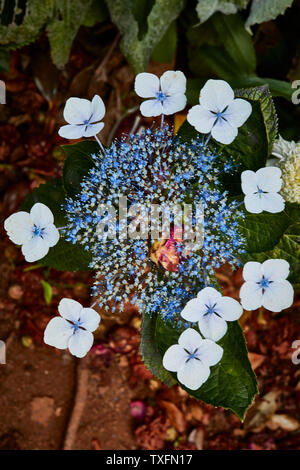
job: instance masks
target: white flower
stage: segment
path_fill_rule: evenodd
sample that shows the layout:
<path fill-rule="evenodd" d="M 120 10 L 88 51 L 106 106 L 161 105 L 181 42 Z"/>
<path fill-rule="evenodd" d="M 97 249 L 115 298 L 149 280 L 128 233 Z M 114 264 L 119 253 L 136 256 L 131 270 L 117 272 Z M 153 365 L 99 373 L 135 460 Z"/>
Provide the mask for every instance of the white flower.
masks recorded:
<path fill-rule="evenodd" d="M 58 316 L 50 320 L 44 332 L 44 342 L 49 345 L 59 349 L 64 349 L 68 348 L 71 354 L 80 358 L 84 357 L 91 348 L 94 340 L 92 332 L 96 330 L 101 319 L 98 313 L 93 308 L 83 308 L 79 302 L 68 298 L 63 298 L 58 305 L 58 310 L 61 316 L 61 317 Z"/>
<path fill-rule="evenodd" d="M 95 95 L 92 101 L 80 98 L 72 97 L 67 100 L 64 110 L 64 118 L 69 124 L 61 127 L 58 132 L 60 136 L 69 139 L 77 139 L 83 137 L 91 137 L 96 135 L 103 129 L 104 125 L 101 121 L 105 114 L 105 106 L 102 99 L 97 95 Z"/>
<path fill-rule="evenodd" d="M 36 203 L 31 209 L 30 213 L 22 211 L 13 214 L 5 220 L 4 227 L 11 241 L 18 245 L 22 245 L 22 252 L 27 262 L 34 262 L 45 257 L 48 252 L 50 247 L 56 245 L 59 239 L 59 233 L 54 224 L 54 218 L 50 209 L 45 205 L 41 203 Z"/>
<path fill-rule="evenodd" d="M 141 114 L 147 117 L 154 116 L 158 116 L 162 114 L 167 115 L 173 114 L 185 108 L 186 104 L 186 98 L 185 94 L 186 88 L 186 79 L 184 75 L 181 71 L 166 71 L 159 79 L 156 75 L 149 73 L 141 73 L 136 76 L 135 83 L 135 91 L 141 98 L 153 98 L 142 103 L 140 107 Z"/>
<path fill-rule="evenodd" d="M 242 99 L 234 99 L 234 92 L 228 83 L 222 80 L 217 80 L 209 79 L 201 90 L 199 99 L 200 105 L 193 106 L 189 111 L 187 117 L 188 122 L 200 133 L 211 133 L 212 137 L 217 141 L 224 144 L 229 144 L 234 140 L 238 133 L 238 127 L 242 126 L 252 112 L 252 107 L 250 103 Z"/>
<path fill-rule="evenodd" d="M 210 367 L 216 364 L 221 360 L 223 353 L 223 348 L 218 345 L 210 339 L 202 339 L 201 335 L 194 329 L 188 327 L 180 336 L 178 340 L 178 344 L 170 346 L 165 353 L 163 359 L 163 364 L 164 368 L 172 372 L 177 372 L 178 381 L 191 390 L 197 390 L 208 378 L 210 374 Z"/>
<path fill-rule="evenodd" d="M 285 204 L 283 197 L 278 192 L 282 187 L 281 170 L 276 167 L 264 167 L 255 172 L 250 170 L 243 171 L 241 175 L 242 190 L 245 195 L 244 202 L 247 211 L 253 213 L 261 213 L 263 210 L 271 213 L 277 213 L 284 210 Z"/>
<path fill-rule="evenodd" d="M 242 314 L 243 310 L 240 304 L 236 300 L 226 296 L 222 297 L 221 293 L 211 287 L 206 287 L 199 292 L 196 298 L 189 301 L 186 305 L 180 315 L 189 322 L 198 322 L 199 329 L 204 337 L 217 341 L 223 337 L 227 331 L 227 321 L 234 321 L 239 319 Z"/>
<path fill-rule="evenodd" d="M 271 311 L 278 312 L 291 306 L 293 302 L 293 287 L 286 279 L 289 274 L 289 263 L 282 259 L 269 259 L 263 263 L 255 262 L 250 262 L 246 263 L 243 269 L 243 277 L 246 282 L 241 286 L 240 295 L 242 306 L 247 310 L 254 310 L 262 306 Z"/>

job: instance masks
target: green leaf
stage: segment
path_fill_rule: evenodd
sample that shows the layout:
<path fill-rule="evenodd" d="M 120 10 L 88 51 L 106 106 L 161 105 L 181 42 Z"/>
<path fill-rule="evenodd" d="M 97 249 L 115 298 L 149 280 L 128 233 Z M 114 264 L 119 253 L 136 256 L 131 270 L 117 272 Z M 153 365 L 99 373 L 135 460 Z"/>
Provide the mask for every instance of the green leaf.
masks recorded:
<path fill-rule="evenodd" d="M 68 242 L 61 238 L 58 243 L 58 244 L 51 248 L 50 247 L 49 253 L 39 262 L 44 266 L 52 268 L 63 271 L 86 271 L 90 270 L 89 265 L 92 259 L 92 257 L 90 253 L 84 250 L 84 249 L 81 245 Z"/>
<path fill-rule="evenodd" d="M 235 90 L 235 97 L 246 99 L 252 104 L 252 113 L 244 125 L 238 129 L 238 136 L 231 144 L 224 146 L 223 151 L 231 158 L 243 164 L 241 171 L 248 169 L 255 171 L 264 166 L 272 150 L 273 145 L 277 135 L 277 117 L 273 101 L 267 85 L 259 87 L 239 90 Z"/>
<path fill-rule="evenodd" d="M 152 54 L 152 59 L 156 62 L 171 63 L 174 57 L 176 52 L 177 42 L 177 34 L 176 23 L 177 22 L 173 21 L 167 30 L 160 42 L 156 46 Z"/>
<path fill-rule="evenodd" d="M 141 331 L 140 352 L 143 360 L 148 369 L 162 382 L 169 387 L 177 383 L 170 372 L 163 368 L 162 364 L 161 357 L 156 347 L 155 338 L 156 316 L 151 317 L 147 314 L 142 313 L 142 326 Z"/>
<path fill-rule="evenodd" d="M 38 202 L 42 203 L 48 206 L 52 212 L 54 216 L 54 222 L 57 227 L 63 226 L 66 222 L 66 220 L 61 206 L 64 202 L 65 194 L 63 189 L 61 180 L 57 179 L 49 180 L 46 184 L 41 184 L 38 188 L 34 189 L 31 193 L 27 195 L 21 206 L 22 210 L 29 212 L 34 204 Z"/>
<path fill-rule="evenodd" d="M 50 284 L 46 281 L 45 280 L 41 280 L 41 283 L 43 288 L 44 298 L 46 305 L 50 305 L 51 303 L 52 298 L 53 294 L 52 288 Z"/>
<path fill-rule="evenodd" d="M 228 16 L 217 13 L 212 18 L 212 24 L 219 37 L 223 42 L 223 45 L 227 53 L 230 57 L 232 61 L 233 73 L 236 75 L 248 75 L 254 73 L 256 68 L 256 60 L 255 51 L 252 40 L 251 35 L 245 30 L 242 18 L 237 14 Z"/>
<path fill-rule="evenodd" d="M 95 25 L 96 23 L 100 23 L 105 21 L 109 19 L 109 15 L 107 7 L 104 0 L 92 0 L 92 2 L 86 14 L 83 24 L 84 26 L 91 27 Z"/>
<path fill-rule="evenodd" d="M 271 258 L 281 258 L 287 260 L 290 265 L 290 273 L 289 280 L 294 284 L 300 284 L 300 215 L 299 204 L 293 203 L 286 203 L 285 211 L 275 214 L 264 213 L 255 215 L 255 214 L 246 213 L 246 217 L 241 224 L 241 229 L 247 240 L 246 253 L 241 256 L 242 262 L 253 261 L 262 262 Z"/>
<path fill-rule="evenodd" d="M 122 51 L 136 73 L 143 72 L 146 68 L 151 55 L 155 47 L 163 37 L 171 23 L 178 17 L 184 5 L 184 0 L 156 0 L 147 18 L 147 31 L 140 39 L 140 32 L 139 23 L 135 17 L 133 11 L 133 4 L 131 0 L 106 0 L 107 4 L 112 20 L 119 29 L 122 35 L 121 46 Z"/>
<path fill-rule="evenodd" d="M 270 250 L 276 245 L 291 222 L 289 216 L 284 212 L 277 214 L 266 213 L 258 214 L 253 214 L 246 212 L 245 219 L 240 224 L 241 230 L 247 241 L 246 249 L 247 253 L 247 257 L 251 257 L 252 253 L 264 252 Z"/>
<path fill-rule="evenodd" d="M 73 244 L 64 240 L 63 238 L 60 238 L 59 242 L 49 250 L 48 254 L 42 260 L 38 260 L 40 265 L 60 270 L 76 271 L 79 270 L 88 270 L 91 259 L 91 255 L 78 244 Z M 61 181 L 57 179 L 58 180 L 51 180 L 35 189 L 26 197 L 22 204 L 21 209 L 29 212 L 31 208 L 35 203 L 40 202 L 48 206 L 54 215 L 54 222 L 57 227 L 60 227 L 65 225 L 67 221 L 62 207 L 65 202 L 65 192 Z"/>
<path fill-rule="evenodd" d="M 240 8 L 245 8 L 249 2 L 249 0 L 209 0 L 211 1 L 205 0 L 198 0 L 196 10 L 201 24 L 209 18 L 216 12 L 220 12 L 226 15 L 235 14 Z"/>
<path fill-rule="evenodd" d="M 9 50 L 3 47 L 0 47 L 0 72 L 8 72 L 9 70 L 10 59 L 10 55 Z"/>
<path fill-rule="evenodd" d="M 218 343 L 224 350 L 222 360 L 215 366 L 211 367 L 211 372 L 208 379 L 198 390 L 194 391 L 188 389 L 181 385 L 189 394 L 206 403 L 232 410 L 242 421 L 246 411 L 257 392 L 256 378 L 249 361 L 244 336 L 238 322 L 228 322 L 228 332 Z M 183 330 L 179 331 L 169 323 L 165 323 L 160 317 L 157 318 L 155 335 L 157 348 L 161 356 L 161 362 L 165 351 L 173 344 L 177 344 L 179 335 Z M 175 379 L 177 374 L 172 374 Z"/>
<path fill-rule="evenodd" d="M 66 155 L 66 158 L 63 171 L 63 182 L 65 190 L 68 196 L 73 197 L 80 191 L 80 184 L 89 171 L 94 165 L 91 155 L 94 154 L 99 154 L 99 146 L 97 142 L 93 140 L 85 140 L 76 144 L 64 145 L 62 147 Z"/>
<path fill-rule="evenodd" d="M 54 63 L 57 67 L 61 68 L 67 63 L 73 41 L 81 25 L 84 21 L 91 4 L 92 0 L 55 0 L 55 12 L 54 16 L 47 26 L 48 37 L 51 48 L 51 56 Z"/>
<path fill-rule="evenodd" d="M 12 14 L 7 18 L 8 22 L 0 24 L 0 45 L 8 45 L 11 49 L 24 46 L 35 40 L 39 35 L 42 29 L 47 22 L 49 17 L 51 17 L 53 9 L 53 0 L 27 0 L 26 6 L 20 9 L 18 2 L 16 2 Z M 21 24 L 17 21 L 19 12 L 20 13 L 25 9 Z"/>
<path fill-rule="evenodd" d="M 294 0 L 253 0 L 251 6 L 250 13 L 244 26 L 248 29 L 254 24 L 258 24 L 274 19 L 279 15 L 283 14 L 287 8 L 291 6 Z"/>

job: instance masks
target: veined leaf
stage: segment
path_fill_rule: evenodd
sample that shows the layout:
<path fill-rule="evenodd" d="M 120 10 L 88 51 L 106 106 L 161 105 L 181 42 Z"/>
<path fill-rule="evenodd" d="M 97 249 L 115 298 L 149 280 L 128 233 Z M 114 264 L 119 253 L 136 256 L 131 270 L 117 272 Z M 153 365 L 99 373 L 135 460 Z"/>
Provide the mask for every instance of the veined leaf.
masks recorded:
<path fill-rule="evenodd" d="M 224 350 L 222 360 L 215 366 L 211 367 L 211 372 L 207 381 L 196 391 L 189 390 L 180 384 L 189 394 L 207 403 L 232 410 L 242 420 L 246 412 L 258 390 L 254 373 L 249 362 L 245 340 L 241 328 L 237 322 L 228 322 L 228 332 L 218 343 Z M 162 358 L 166 350 L 173 344 L 178 343 L 178 338 L 182 331 L 178 331 L 170 322 L 164 322 L 161 317 L 157 317 L 155 334 L 156 346 L 160 354 L 160 360 L 162 363 Z M 172 373 L 175 380 L 177 380 L 176 375 Z"/>
<path fill-rule="evenodd" d="M 244 26 L 249 29 L 254 24 L 258 24 L 274 19 L 279 15 L 283 14 L 287 8 L 291 6 L 294 0 L 252 0 L 250 12 L 249 16 Z"/>
<path fill-rule="evenodd" d="M 97 142 L 93 140 L 84 140 L 76 144 L 64 145 L 62 147 L 66 155 L 63 172 L 63 181 L 65 190 L 68 196 L 73 197 L 81 191 L 80 184 L 94 164 L 91 154 L 99 154 L 99 146 Z"/>
<path fill-rule="evenodd" d="M 145 364 L 150 371 L 160 380 L 166 385 L 169 386 L 175 385 L 177 383 L 170 372 L 163 368 L 161 358 L 156 346 L 155 341 L 156 316 L 151 317 L 147 314 L 142 313 L 142 322 L 141 335 L 140 350 L 142 358 Z"/>
<path fill-rule="evenodd" d="M 133 13 L 131 0 L 106 0 L 111 16 L 112 20 L 118 27 L 122 35 L 121 47 L 124 54 L 128 61 L 132 66 L 136 73 L 141 72 L 145 70 L 151 54 L 155 47 L 163 37 L 171 23 L 176 19 L 183 8 L 184 4 L 184 0 L 156 0 L 147 18 L 147 30 L 141 40 L 140 35 L 139 24 Z"/>

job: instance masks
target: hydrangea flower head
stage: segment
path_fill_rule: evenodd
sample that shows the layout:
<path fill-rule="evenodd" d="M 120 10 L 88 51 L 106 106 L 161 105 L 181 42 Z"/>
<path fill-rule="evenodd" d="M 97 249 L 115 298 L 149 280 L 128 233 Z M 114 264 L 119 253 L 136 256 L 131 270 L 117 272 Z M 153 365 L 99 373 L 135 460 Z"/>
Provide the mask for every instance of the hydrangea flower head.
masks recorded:
<path fill-rule="evenodd" d="M 130 135 L 127 141 L 115 140 L 102 158 L 94 154 L 94 166 L 81 184 L 81 192 L 75 200 L 69 199 L 66 208 L 68 223 L 65 233 L 68 240 L 81 244 L 92 253 L 91 267 L 96 271 L 94 293 L 99 299 L 99 305 L 106 309 L 123 308 L 125 302 L 132 301 L 151 315 L 157 312 L 165 319 L 180 321 L 180 313 L 188 300 L 195 297 L 206 281 L 213 277 L 214 269 L 227 262 L 234 266 L 238 265 L 239 253 L 244 252 L 244 239 L 239 230 L 239 218 L 244 215 L 235 202 L 228 202 L 227 195 L 219 180 L 219 175 L 225 170 L 221 155 L 207 148 L 200 137 L 188 142 L 183 142 L 166 127 L 147 130 L 137 135 Z M 132 206 L 142 203 L 146 208 L 144 215 L 128 216 L 128 223 L 150 221 L 149 207 L 156 204 L 161 208 L 175 204 L 182 206 L 186 203 L 204 207 L 204 237 L 201 246 L 196 244 L 192 250 L 189 240 L 185 240 L 178 234 L 180 226 L 175 226 L 171 216 L 171 232 L 168 238 L 163 237 L 153 240 L 149 237 L 121 238 L 123 227 L 117 223 L 114 231 L 110 227 L 115 215 L 108 212 L 101 215 L 101 206 L 118 209 L 120 197 L 127 198 L 130 212 Z M 99 226 L 107 222 L 107 231 L 99 237 Z M 183 233 L 186 228 L 183 221 Z"/>

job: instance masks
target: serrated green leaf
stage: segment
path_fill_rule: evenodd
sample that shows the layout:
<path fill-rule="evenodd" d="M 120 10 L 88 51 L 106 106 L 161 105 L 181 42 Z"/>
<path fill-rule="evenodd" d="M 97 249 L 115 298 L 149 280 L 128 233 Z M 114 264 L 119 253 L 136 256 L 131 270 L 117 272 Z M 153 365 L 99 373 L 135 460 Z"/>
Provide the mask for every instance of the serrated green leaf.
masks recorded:
<path fill-rule="evenodd" d="M 38 261 L 40 265 L 60 270 L 76 271 L 79 270 L 88 270 L 91 259 L 91 255 L 83 249 L 83 247 L 78 244 L 74 244 L 67 242 L 61 237 L 59 241 L 54 247 L 51 247 L 47 255 L 41 260 Z M 54 222 L 57 227 L 64 226 L 67 222 L 62 206 L 65 202 L 65 192 L 61 181 L 57 179 L 58 180 L 51 180 L 46 183 L 41 185 L 30 193 L 25 199 L 22 204 L 21 209 L 29 212 L 32 206 L 37 202 L 43 203 L 49 207 L 54 216 Z"/>
<path fill-rule="evenodd" d="M 66 158 L 63 171 L 63 182 L 65 190 L 68 196 L 73 197 L 81 191 L 80 184 L 83 179 L 83 177 L 87 175 L 89 171 L 94 165 L 91 155 L 94 154 L 99 154 L 99 146 L 97 142 L 93 140 L 85 140 L 76 144 L 64 145 L 62 147 L 66 155 Z"/>
<path fill-rule="evenodd" d="M 24 46 L 35 40 L 39 35 L 42 29 L 47 22 L 53 11 L 53 0 L 45 0 L 41 2 L 40 0 L 27 0 L 25 9 L 25 13 L 21 24 L 17 24 L 16 19 L 17 13 L 19 9 L 18 5 L 15 5 L 14 10 L 13 17 L 8 19 L 12 22 L 6 25 L 0 23 L 0 45 L 8 45 L 11 49 Z"/>
<path fill-rule="evenodd" d="M 140 39 L 140 35 L 139 24 L 133 13 L 133 6 L 131 0 L 106 0 L 107 4 L 112 20 L 119 29 L 122 35 L 121 46 L 122 51 L 130 64 L 131 64 L 136 73 L 142 72 L 146 69 L 149 59 L 155 47 L 163 37 L 171 23 L 176 19 L 183 8 L 184 4 L 184 0 L 156 0 L 147 18 L 147 30 L 142 39 Z"/>
<path fill-rule="evenodd" d="M 216 12 L 220 12 L 226 15 L 230 15 L 236 13 L 240 9 L 245 8 L 249 2 L 249 0 L 210 0 L 212 1 L 204 0 L 198 0 L 196 10 L 201 24 L 208 19 Z"/>
<path fill-rule="evenodd" d="M 258 214 L 254 214 L 246 212 L 244 220 L 239 223 L 242 231 L 247 241 L 246 250 L 249 257 L 253 253 L 262 252 L 270 250 L 277 244 L 285 231 L 289 226 L 295 222 L 293 220 L 289 215 L 287 211 L 284 212 L 273 214 L 265 212 Z"/>
<path fill-rule="evenodd" d="M 252 0 L 252 2 L 249 16 L 244 26 L 249 29 L 253 24 L 258 24 L 274 19 L 278 16 L 284 13 L 286 9 L 292 5 L 293 1 L 294 0 Z"/>
<path fill-rule="evenodd" d="M 252 113 L 244 125 L 238 129 L 238 135 L 232 143 L 223 147 L 223 152 L 236 161 L 242 163 L 240 170 L 249 169 L 255 171 L 266 165 L 266 161 L 271 153 L 277 134 L 277 117 L 273 101 L 267 85 L 263 86 L 235 91 L 235 97 L 246 99 L 252 104 Z"/>
<path fill-rule="evenodd" d="M 255 375 L 251 367 L 248 356 L 244 335 L 238 322 L 228 322 L 228 332 L 218 343 L 224 350 L 222 359 L 216 366 L 212 367 L 210 375 L 207 381 L 196 391 L 189 390 L 181 385 L 189 394 L 209 404 L 222 407 L 231 410 L 242 420 L 248 407 L 252 404 L 254 396 L 258 393 Z M 165 351 L 173 344 L 177 344 L 179 335 L 183 331 L 179 331 L 169 323 L 165 323 L 159 316 L 157 319 L 155 336 L 156 338 L 156 344 L 161 356 L 161 362 Z M 175 379 L 177 374 L 172 374 Z"/>
<path fill-rule="evenodd" d="M 41 280 L 41 283 L 43 288 L 44 298 L 46 305 L 50 305 L 51 303 L 52 298 L 53 294 L 52 288 L 50 284 L 46 281 L 45 280 Z"/>

